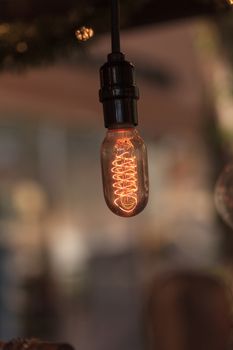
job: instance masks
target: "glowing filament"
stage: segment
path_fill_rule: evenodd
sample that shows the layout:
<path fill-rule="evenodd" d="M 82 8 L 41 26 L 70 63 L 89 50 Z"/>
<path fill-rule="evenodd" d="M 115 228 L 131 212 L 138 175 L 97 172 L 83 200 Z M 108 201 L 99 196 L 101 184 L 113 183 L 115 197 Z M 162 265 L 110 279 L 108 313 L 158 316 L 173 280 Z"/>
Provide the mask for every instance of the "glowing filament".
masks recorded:
<path fill-rule="evenodd" d="M 137 205 L 138 200 L 137 199 L 138 184 L 137 175 L 137 168 L 136 157 L 133 155 L 134 151 L 134 147 L 130 139 L 127 138 L 118 140 L 115 146 L 115 158 L 112 163 L 112 167 L 111 171 L 112 173 L 114 193 L 115 197 L 114 204 L 126 213 L 130 213 L 134 210 Z"/>

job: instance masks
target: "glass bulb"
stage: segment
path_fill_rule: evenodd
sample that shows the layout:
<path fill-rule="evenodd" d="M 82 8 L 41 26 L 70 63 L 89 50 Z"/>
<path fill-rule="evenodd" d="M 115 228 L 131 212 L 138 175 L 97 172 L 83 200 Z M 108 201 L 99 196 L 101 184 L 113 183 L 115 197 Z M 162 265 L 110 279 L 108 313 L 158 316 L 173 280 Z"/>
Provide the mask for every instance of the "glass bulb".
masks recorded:
<path fill-rule="evenodd" d="M 225 222 L 232 228 L 233 228 L 233 164 L 231 163 L 226 166 L 220 176 L 217 182 L 215 189 L 215 204 L 218 212 Z"/>
<path fill-rule="evenodd" d="M 120 129 L 108 130 L 107 134 L 102 144 L 101 153 L 102 174 L 104 194 L 106 202 L 111 211 L 119 216 L 130 217 L 140 213 L 145 207 L 148 201 L 149 184 L 148 183 L 148 174 L 147 151 L 144 142 L 135 128 L 130 128 L 128 129 Z"/>

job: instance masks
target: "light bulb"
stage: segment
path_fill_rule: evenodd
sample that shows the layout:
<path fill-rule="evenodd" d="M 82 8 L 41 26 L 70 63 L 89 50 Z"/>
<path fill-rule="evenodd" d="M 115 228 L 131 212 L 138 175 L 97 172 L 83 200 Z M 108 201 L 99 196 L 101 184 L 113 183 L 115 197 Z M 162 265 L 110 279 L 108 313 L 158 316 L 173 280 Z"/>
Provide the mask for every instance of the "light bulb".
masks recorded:
<path fill-rule="evenodd" d="M 119 216 L 130 217 L 140 213 L 145 207 L 148 201 L 148 194 L 149 190 L 148 177 L 147 150 L 143 140 L 139 135 L 138 131 L 134 128 L 127 128 L 123 129 L 111 129 L 107 131 L 107 134 L 102 144 L 101 151 L 101 156 L 102 174 L 104 194 L 106 202 L 111 211 Z"/>
<path fill-rule="evenodd" d="M 233 228 L 233 163 L 226 165 L 217 182 L 215 189 L 215 204 L 218 212 L 224 221 L 232 228 Z"/>
<path fill-rule="evenodd" d="M 113 52 L 108 55 L 108 60 L 100 69 L 100 88 L 99 95 L 100 101 L 103 105 L 104 119 L 105 126 L 108 130 L 101 149 L 101 155 L 102 173 L 104 194 L 106 202 L 111 211 L 117 215 L 124 217 L 131 217 L 141 212 L 147 204 L 149 188 L 148 181 L 148 176 L 147 153 L 145 144 L 135 128 L 138 124 L 137 101 L 139 98 L 139 90 L 136 85 L 135 81 L 134 66 L 129 62 L 125 60 L 125 56 L 120 52 Z"/>

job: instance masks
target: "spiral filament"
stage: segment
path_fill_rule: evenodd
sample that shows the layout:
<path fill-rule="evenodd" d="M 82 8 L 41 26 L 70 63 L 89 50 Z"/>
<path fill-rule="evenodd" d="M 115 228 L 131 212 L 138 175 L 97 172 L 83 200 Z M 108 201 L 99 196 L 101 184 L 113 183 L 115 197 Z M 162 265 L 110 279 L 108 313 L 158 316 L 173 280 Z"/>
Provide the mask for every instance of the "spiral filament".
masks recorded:
<path fill-rule="evenodd" d="M 138 201 L 137 196 L 138 187 L 137 170 L 137 166 L 136 157 L 134 154 L 134 147 L 132 143 L 129 138 L 126 138 L 117 140 L 115 147 L 115 158 L 112 164 L 112 169 L 111 169 L 113 181 L 114 195 L 115 195 L 114 204 L 126 213 L 130 213 L 134 210 L 137 205 Z"/>

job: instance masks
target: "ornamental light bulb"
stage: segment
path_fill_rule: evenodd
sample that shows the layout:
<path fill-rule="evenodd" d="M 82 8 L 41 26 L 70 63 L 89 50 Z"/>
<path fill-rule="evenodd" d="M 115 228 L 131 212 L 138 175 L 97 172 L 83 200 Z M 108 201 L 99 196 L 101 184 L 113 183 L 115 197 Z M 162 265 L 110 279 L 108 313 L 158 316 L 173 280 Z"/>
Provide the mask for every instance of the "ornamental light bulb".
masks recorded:
<path fill-rule="evenodd" d="M 119 18 L 119 5 L 118 0 L 111 0 L 111 16 L 112 24 L 111 29 L 112 47 L 112 51 L 108 56 L 107 62 L 100 69 L 100 84 L 99 97 L 100 101 L 103 105 L 105 127 L 108 129 L 107 134 L 102 144 L 101 153 L 102 176 L 103 182 L 104 196 L 107 204 L 114 214 L 124 217 L 131 217 L 141 212 L 147 204 L 149 191 L 148 178 L 147 153 L 145 144 L 135 128 L 138 124 L 137 107 L 137 101 L 139 98 L 139 91 L 136 85 L 135 80 L 134 66 L 129 62 L 125 60 L 125 55 L 121 52 L 120 47 Z"/>
<path fill-rule="evenodd" d="M 148 177 L 147 152 L 144 142 L 135 128 L 127 128 L 123 129 L 111 129 L 107 131 L 107 134 L 102 144 L 101 151 L 101 157 L 102 173 L 104 196 L 108 207 L 117 215 L 125 217 L 131 217 L 141 212 L 145 207 L 148 201 L 148 190 L 149 192 Z"/>
<path fill-rule="evenodd" d="M 218 180 L 215 189 L 215 202 L 216 208 L 218 212 L 224 221 L 233 229 L 233 163 L 230 163 L 225 167 Z"/>
<path fill-rule="evenodd" d="M 125 217 L 131 217 L 141 212 L 147 204 L 149 188 L 148 181 L 148 176 L 147 153 L 145 144 L 135 127 L 138 123 L 137 112 L 137 101 L 139 97 L 139 91 L 135 84 L 134 69 L 133 65 L 127 61 L 122 53 L 112 53 L 108 55 L 108 61 L 101 67 L 100 72 L 101 89 L 100 90 L 100 100 L 103 104 L 105 126 L 108 130 L 101 149 L 101 160 L 104 196 L 108 206 L 115 214 Z"/>

